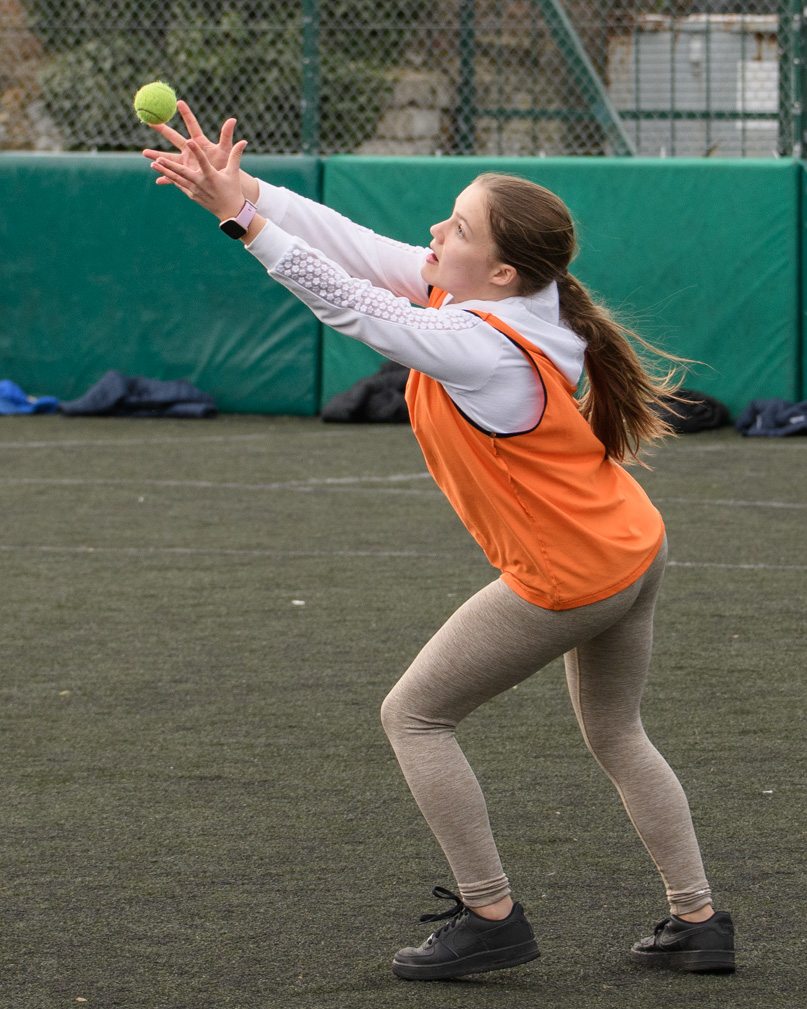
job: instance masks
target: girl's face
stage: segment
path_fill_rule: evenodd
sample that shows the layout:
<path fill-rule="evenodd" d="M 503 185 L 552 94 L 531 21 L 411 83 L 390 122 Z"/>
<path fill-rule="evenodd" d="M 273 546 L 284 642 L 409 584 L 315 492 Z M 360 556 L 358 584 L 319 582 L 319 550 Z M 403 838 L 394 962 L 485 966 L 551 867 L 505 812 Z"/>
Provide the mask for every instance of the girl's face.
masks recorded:
<path fill-rule="evenodd" d="M 421 275 L 427 283 L 450 293 L 455 303 L 471 300 L 499 300 L 516 294 L 516 270 L 498 259 L 489 227 L 487 197 L 483 187 L 473 184 L 458 195 L 451 218 L 430 227 L 433 240 L 430 244 L 431 251 L 422 268 Z"/>

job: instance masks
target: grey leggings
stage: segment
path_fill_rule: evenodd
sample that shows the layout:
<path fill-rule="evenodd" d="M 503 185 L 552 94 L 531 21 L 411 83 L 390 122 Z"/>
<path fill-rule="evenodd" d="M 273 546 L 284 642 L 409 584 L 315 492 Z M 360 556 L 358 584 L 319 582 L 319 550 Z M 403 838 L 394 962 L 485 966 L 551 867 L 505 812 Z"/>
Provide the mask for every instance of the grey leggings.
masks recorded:
<path fill-rule="evenodd" d="M 570 697 L 587 746 L 615 785 L 634 826 L 663 878 L 672 913 L 690 913 L 712 901 L 685 795 L 673 771 L 647 738 L 640 719 L 640 701 L 650 662 L 654 608 L 666 560 L 666 541 L 650 568 L 632 585 L 611 598 L 578 608 L 554 612 L 528 603 L 498 580 L 469 599 L 430 640 L 384 701 L 381 718 L 410 788 L 426 820 L 443 849 L 466 905 L 479 907 L 496 902 L 511 892 L 491 832 L 484 796 L 454 736 L 458 723 L 481 704 L 520 682 L 563 654 Z"/>

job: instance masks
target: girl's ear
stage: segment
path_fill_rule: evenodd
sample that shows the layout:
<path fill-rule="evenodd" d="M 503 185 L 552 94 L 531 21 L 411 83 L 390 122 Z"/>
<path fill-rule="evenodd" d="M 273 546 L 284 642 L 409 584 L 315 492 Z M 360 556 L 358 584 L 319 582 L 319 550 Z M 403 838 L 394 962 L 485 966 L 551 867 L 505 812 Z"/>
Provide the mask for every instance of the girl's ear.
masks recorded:
<path fill-rule="evenodd" d="M 506 287 L 512 285 L 514 289 L 518 286 L 518 274 L 516 269 L 509 264 L 499 263 L 491 277 L 491 282 L 497 286 Z"/>

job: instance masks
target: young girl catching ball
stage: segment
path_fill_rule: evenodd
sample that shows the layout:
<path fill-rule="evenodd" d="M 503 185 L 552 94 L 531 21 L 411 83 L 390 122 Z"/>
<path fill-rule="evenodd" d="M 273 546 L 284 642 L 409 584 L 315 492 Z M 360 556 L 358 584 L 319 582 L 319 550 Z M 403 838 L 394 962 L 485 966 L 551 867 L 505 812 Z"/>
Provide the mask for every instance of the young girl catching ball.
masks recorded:
<path fill-rule="evenodd" d="M 432 227 L 429 248 L 412 247 L 375 235 L 332 210 L 247 175 L 239 167 L 245 140 L 232 145 L 234 119 L 226 121 L 216 144 L 206 138 L 186 103 L 179 102 L 189 139 L 166 126 L 153 127 L 176 146 L 179 153 L 144 152 L 160 176 L 217 216 L 225 233 L 240 240 L 271 276 L 305 302 L 322 322 L 412 369 L 406 395 L 414 432 L 435 480 L 501 577 L 469 599 L 431 639 L 384 701 L 381 718 L 412 793 L 450 863 L 459 895 L 437 886 L 435 896 L 455 901 L 446 913 L 424 916 L 423 921 L 445 921 L 422 945 L 399 950 L 392 970 L 402 978 L 430 980 L 511 967 L 538 956 L 536 940 L 520 904 L 515 903 L 494 842 L 482 791 L 456 740 L 455 728 L 466 715 L 563 655 L 571 701 L 587 746 L 615 785 L 632 822 L 662 876 L 671 913 L 629 951 L 634 961 L 698 972 L 734 970 L 733 928 L 730 914 L 715 911 L 685 795 L 675 775 L 644 733 L 638 708 L 650 661 L 654 608 L 667 557 L 663 519 L 622 463 L 634 461 L 642 445 L 668 433 L 652 405 L 675 388 L 669 375 L 659 380 L 645 369 L 624 331 L 568 271 L 575 249 L 574 225 L 563 202 L 546 189 L 517 177 L 484 173 L 459 194 L 450 217 Z M 585 370 L 588 388 L 581 400 L 574 395 Z"/>

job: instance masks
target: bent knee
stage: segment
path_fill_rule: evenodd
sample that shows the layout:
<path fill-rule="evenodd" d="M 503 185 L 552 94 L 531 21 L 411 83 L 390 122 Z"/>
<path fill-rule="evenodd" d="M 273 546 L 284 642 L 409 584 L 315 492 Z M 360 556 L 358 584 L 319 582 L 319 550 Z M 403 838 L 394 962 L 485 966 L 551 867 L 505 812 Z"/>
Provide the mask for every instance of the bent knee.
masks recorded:
<path fill-rule="evenodd" d="M 399 712 L 397 707 L 393 698 L 393 692 L 390 692 L 383 700 L 380 710 L 380 719 L 383 727 L 388 736 L 393 732 L 399 721 Z"/>
<path fill-rule="evenodd" d="M 416 716 L 412 714 L 411 706 L 407 701 L 400 688 L 396 686 L 387 695 L 382 703 L 380 711 L 381 724 L 390 740 L 409 729 L 416 720 Z"/>
<path fill-rule="evenodd" d="M 416 700 L 398 686 L 388 693 L 381 706 L 380 715 L 382 725 L 390 740 L 405 733 L 442 732 L 453 732 L 457 725 L 453 719 L 441 717 L 424 710 L 417 704 Z"/>

